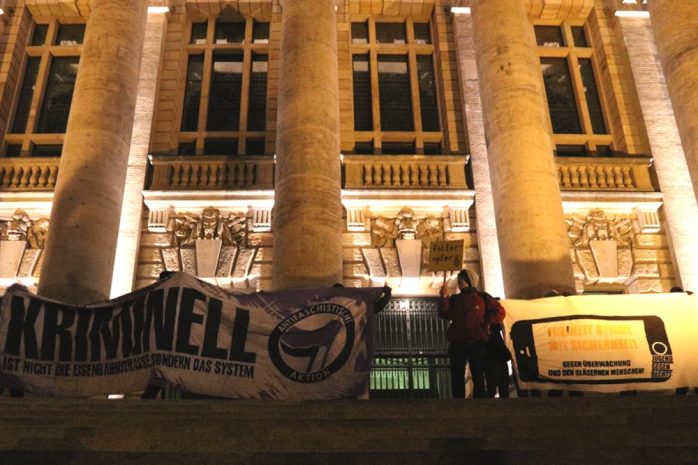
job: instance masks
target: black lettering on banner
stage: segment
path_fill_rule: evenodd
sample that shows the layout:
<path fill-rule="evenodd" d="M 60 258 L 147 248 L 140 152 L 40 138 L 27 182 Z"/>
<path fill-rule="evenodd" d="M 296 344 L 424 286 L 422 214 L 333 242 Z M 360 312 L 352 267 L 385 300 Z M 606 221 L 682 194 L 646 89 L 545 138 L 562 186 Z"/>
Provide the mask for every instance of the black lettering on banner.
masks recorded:
<path fill-rule="evenodd" d="M 42 305 L 41 301 L 37 299 L 29 299 L 28 307 L 25 307 L 25 301 L 22 297 L 14 296 L 11 303 L 11 313 L 4 353 L 20 357 L 20 344 L 24 341 L 24 357 L 34 359 L 38 359 L 38 348 L 35 328 L 35 324 Z"/>
<path fill-rule="evenodd" d="M 134 302 L 132 301 L 127 301 L 122 305 L 121 310 L 117 317 L 120 323 L 122 339 L 121 343 L 122 349 L 122 355 L 125 359 L 132 354 L 133 348 L 132 330 L 131 307 Z"/>
<path fill-rule="evenodd" d="M 150 329 L 153 325 L 155 337 L 156 350 L 172 351 L 174 338 L 174 332 L 180 288 L 176 287 L 168 290 L 166 303 L 164 300 L 164 289 L 158 289 L 149 293 L 146 305 L 146 315 L 143 333 L 143 351 L 150 351 Z"/>
<path fill-rule="evenodd" d="M 195 303 L 198 300 L 206 302 L 206 296 L 198 290 L 190 288 L 183 288 L 178 321 L 177 329 L 176 352 L 185 353 L 196 355 L 198 354 L 199 347 L 189 343 L 193 323 L 194 324 L 202 324 L 204 319 L 203 315 L 194 312 Z"/>
<path fill-rule="evenodd" d="M 224 360 L 226 359 L 227 353 L 226 349 L 218 348 L 217 343 L 221 320 L 222 307 L 222 303 L 219 299 L 209 298 L 205 329 L 202 352 L 201 355 L 205 357 L 214 358 Z"/>
<path fill-rule="evenodd" d="M 88 333 L 91 321 L 92 311 L 88 309 L 78 308 L 77 311 L 77 326 L 75 334 L 75 348 L 74 361 L 79 362 L 85 362 L 88 358 Z"/>
<path fill-rule="evenodd" d="M 59 361 L 70 361 L 72 358 L 72 347 L 73 349 L 72 337 L 69 331 L 75 320 L 75 310 L 69 307 L 50 302 L 46 302 L 43 307 L 44 315 L 44 324 L 41 348 L 41 359 L 47 361 L 53 361 L 55 352 L 56 338 L 59 338 Z"/>
<path fill-rule="evenodd" d="M 108 360 L 116 358 L 117 350 L 117 346 L 119 338 L 119 325 L 113 325 L 112 321 L 113 317 L 113 308 L 94 309 L 94 317 L 92 327 L 89 334 L 91 347 L 91 361 L 97 361 L 101 360 L 101 352 L 102 342 L 104 345 L 104 351 Z"/>
<path fill-rule="evenodd" d="M 144 326 L 145 312 L 145 301 L 149 294 L 145 294 L 134 301 L 133 306 L 133 313 L 132 317 L 133 323 L 133 337 L 134 343 L 132 355 L 143 354 L 144 339 L 147 337 L 149 341 L 149 333 L 144 333 L 145 325 Z"/>
<path fill-rule="evenodd" d="M 235 318 L 232 334 L 232 338 L 229 359 L 242 362 L 252 363 L 256 363 L 256 353 L 245 351 L 245 347 L 250 318 L 250 313 L 248 310 L 237 308 Z"/>

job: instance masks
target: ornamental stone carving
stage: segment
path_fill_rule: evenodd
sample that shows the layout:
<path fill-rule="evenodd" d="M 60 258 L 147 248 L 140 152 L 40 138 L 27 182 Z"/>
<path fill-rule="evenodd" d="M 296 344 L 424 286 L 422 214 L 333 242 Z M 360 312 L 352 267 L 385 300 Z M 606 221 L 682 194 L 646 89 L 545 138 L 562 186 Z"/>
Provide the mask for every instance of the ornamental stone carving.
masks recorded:
<path fill-rule="evenodd" d="M 243 244 L 246 234 L 246 219 L 245 215 L 223 214 L 218 209 L 210 207 L 202 210 L 198 218 L 189 214 L 175 215 L 168 220 L 168 230 L 173 236 L 173 243 L 182 248 L 193 248 L 197 240 L 206 239 L 221 239 L 224 246 L 239 246 Z"/>
<path fill-rule="evenodd" d="M 18 209 L 8 220 L 0 220 L 0 277 L 22 277 L 37 276 L 40 265 L 40 260 L 48 232 L 49 222 L 47 218 L 32 219 L 22 210 Z"/>
<path fill-rule="evenodd" d="M 638 232 L 636 222 L 631 215 L 608 215 L 604 210 L 594 209 L 585 214 L 573 214 L 566 217 L 568 233 L 573 251 L 572 258 L 576 265 L 575 270 L 583 275 L 576 277 L 582 279 L 584 284 L 609 283 L 625 283 L 639 271 L 635 266 L 633 254 L 633 240 Z"/>
<path fill-rule="evenodd" d="M 415 218 L 414 212 L 409 208 L 402 208 L 395 218 L 376 217 L 371 219 L 371 238 L 373 247 L 380 248 L 391 248 L 395 247 L 395 241 L 399 239 L 406 240 L 411 240 L 418 239 L 422 241 L 423 246 L 428 248 L 431 242 L 444 239 L 444 226 L 443 219 L 432 216 L 428 216 L 423 218 Z"/>

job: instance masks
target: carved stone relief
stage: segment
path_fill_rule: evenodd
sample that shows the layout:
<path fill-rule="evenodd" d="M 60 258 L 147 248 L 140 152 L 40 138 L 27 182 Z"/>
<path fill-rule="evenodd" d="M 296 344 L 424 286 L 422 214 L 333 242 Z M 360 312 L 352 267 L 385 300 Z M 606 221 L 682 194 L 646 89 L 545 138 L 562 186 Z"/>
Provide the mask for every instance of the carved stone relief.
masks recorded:
<path fill-rule="evenodd" d="M 382 248 L 386 247 L 395 248 L 395 240 L 399 239 L 410 240 L 418 239 L 422 241 L 423 247 L 428 248 L 432 241 L 444 240 L 444 219 L 433 216 L 429 216 L 422 218 L 415 218 L 413 211 L 409 208 L 403 208 L 395 218 L 377 217 L 371 219 L 371 232 L 372 246 L 378 248 Z"/>
<path fill-rule="evenodd" d="M 49 228 L 49 220 L 45 218 L 32 219 L 22 210 L 18 209 L 8 220 L 0 220 L 0 277 L 24 277 L 37 276 L 39 271 L 39 264 Z"/>
<path fill-rule="evenodd" d="M 595 209 L 584 213 L 577 213 L 565 216 L 572 249 L 572 257 L 575 264 L 576 275 L 586 285 L 591 285 L 599 283 L 608 283 L 627 284 L 639 277 L 646 277 L 646 272 L 642 265 L 636 263 L 635 238 L 641 233 L 636 214 L 609 214 L 601 209 Z M 661 244 L 662 240 L 654 241 Z"/>
<path fill-rule="evenodd" d="M 223 213 L 217 208 L 209 207 L 202 210 L 199 214 L 183 213 L 170 215 L 167 226 L 167 231 L 171 236 L 171 246 L 162 250 L 164 266 L 169 271 L 184 271 L 196 275 L 201 278 L 228 277 L 231 273 L 239 250 L 244 247 L 247 234 L 247 219 L 244 213 Z"/>

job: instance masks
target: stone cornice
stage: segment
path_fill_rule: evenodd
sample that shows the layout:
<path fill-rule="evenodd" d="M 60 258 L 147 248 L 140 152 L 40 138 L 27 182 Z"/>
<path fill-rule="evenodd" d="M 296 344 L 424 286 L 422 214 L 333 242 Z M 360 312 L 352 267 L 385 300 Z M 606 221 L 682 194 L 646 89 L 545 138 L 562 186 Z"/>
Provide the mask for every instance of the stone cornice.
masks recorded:
<path fill-rule="evenodd" d="M 91 11 L 91 6 L 92 0 L 25 0 L 25 4 L 34 18 L 41 17 L 88 17 Z M 169 0 L 148 0 L 149 7 L 170 7 L 172 2 Z"/>

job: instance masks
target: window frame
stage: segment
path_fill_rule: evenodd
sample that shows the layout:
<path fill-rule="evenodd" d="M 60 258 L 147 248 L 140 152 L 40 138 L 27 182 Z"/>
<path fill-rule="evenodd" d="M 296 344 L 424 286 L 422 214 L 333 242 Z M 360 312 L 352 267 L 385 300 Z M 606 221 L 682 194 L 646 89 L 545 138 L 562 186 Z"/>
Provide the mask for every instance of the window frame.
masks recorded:
<path fill-rule="evenodd" d="M 63 146 L 66 133 L 36 133 L 39 122 L 47 88 L 50 70 L 55 58 L 78 57 L 78 74 L 82 44 L 70 45 L 54 44 L 58 36 L 60 25 L 86 25 L 84 19 L 78 18 L 44 18 L 38 17 L 33 19 L 27 38 L 21 65 L 21 72 L 13 93 L 12 104 L 3 140 L 2 157 L 7 157 L 7 150 L 10 145 L 21 146 L 19 157 L 31 157 L 35 146 Z M 30 57 L 40 60 L 28 113 L 26 125 L 24 132 L 18 133 L 11 132 L 13 128 Z M 42 45 L 30 45 L 37 25 L 47 25 L 46 39 Z"/>
<path fill-rule="evenodd" d="M 569 74 L 577 112 L 582 132 L 578 134 L 562 134 L 553 132 L 548 97 L 543 80 L 542 66 L 540 74 L 548 121 L 555 146 L 584 146 L 588 156 L 595 156 L 598 146 L 607 146 L 611 148 L 611 153 L 616 151 L 614 140 L 612 123 L 609 119 L 609 101 L 601 84 L 597 53 L 586 23 L 580 20 L 554 21 L 537 20 L 533 24 L 534 28 L 539 26 L 548 27 L 552 26 L 561 28 L 564 43 L 558 47 L 537 45 L 537 54 L 539 63 L 546 58 L 564 59 L 567 64 Z M 607 134 L 595 134 L 586 97 L 585 88 L 581 72 L 580 61 L 584 59 L 590 60 L 602 113 Z M 587 47 L 576 46 L 571 28 L 581 27 L 585 35 Z"/>
<path fill-rule="evenodd" d="M 244 40 L 240 43 L 219 44 L 215 42 L 215 27 L 220 15 L 210 15 L 208 16 L 191 16 L 188 20 L 185 34 L 186 42 L 185 64 L 183 86 L 186 86 L 189 58 L 193 55 L 203 55 L 202 75 L 197 126 L 197 131 L 186 131 L 182 129 L 185 106 L 185 92 L 184 87 L 179 105 L 179 112 L 177 124 L 177 138 L 178 150 L 184 144 L 195 143 L 195 156 L 204 155 L 206 141 L 232 139 L 237 141 L 237 152 L 219 155 L 246 156 L 248 139 L 264 140 L 265 154 L 269 145 L 267 138 L 270 121 L 268 117 L 269 103 L 269 94 L 270 40 L 254 43 L 253 35 L 255 22 L 271 24 L 267 21 L 259 21 L 249 15 L 239 19 L 245 23 Z M 242 81 L 240 95 L 240 111 L 237 131 L 207 131 L 209 102 L 211 86 L 213 59 L 215 54 L 234 54 L 242 56 Z M 249 131 L 248 126 L 251 77 L 255 54 L 266 56 L 267 68 L 265 119 L 264 130 Z M 206 22 L 206 43 L 191 43 L 191 37 L 193 24 Z"/>
<path fill-rule="evenodd" d="M 423 155 L 425 151 L 425 144 L 440 144 L 442 154 L 447 152 L 441 91 L 438 86 L 439 76 L 438 62 L 435 50 L 434 27 L 433 20 L 416 19 L 412 17 L 401 17 L 359 16 L 351 18 L 350 26 L 355 23 L 366 23 L 368 28 L 368 43 L 354 43 L 350 36 L 349 41 L 352 66 L 356 55 L 368 56 L 371 96 L 372 122 L 373 130 L 356 130 L 354 119 L 352 123 L 354 149 L 359 144 L 373 144 L 373 154 L 382 154 L 383 143 L 410 143 L 415 145 L 415 153 L 405 155 Z M 383 131 L 381 121 L 381 107 L 379 86 L 378 59 L 380 55 L 395 55 L 407 57 L 407 63 L 413 123 L 413 131 Z M 434 91 L 439 131 L 424 131 L 423 129 L 417 56 L 430 56 L 434 80 Z M 376 23 L 401 23 L 405 25 L 406 33 L 406 44 L 377 43 Z M 415 39 L 414 24 L 428 24 L 431 36 L 429 44 L 419 43 Z M 354 72 L 352 68 L 351 73 L 353 97 Z M 354 118 L 354 103 L 352 97 L 352 118 Z"/>

